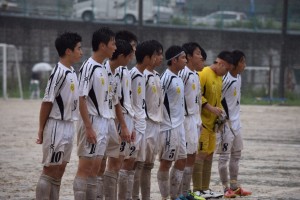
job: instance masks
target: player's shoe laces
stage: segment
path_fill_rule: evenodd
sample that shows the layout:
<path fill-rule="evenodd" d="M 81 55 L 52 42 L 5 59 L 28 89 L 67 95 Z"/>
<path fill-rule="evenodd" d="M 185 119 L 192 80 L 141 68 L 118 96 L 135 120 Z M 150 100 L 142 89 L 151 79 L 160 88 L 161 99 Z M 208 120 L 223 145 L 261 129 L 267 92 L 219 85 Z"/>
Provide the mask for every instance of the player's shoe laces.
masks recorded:
<path fill-rule="evenodd" d="M 205 200 L 205 199 L 202 195 L 204 194 L 200 191 L 194 191 L 196 192 L 188 193 L 192 196 L 194 196 L 192 197 L 196 200 Z"/>
<path fill-rule="evenodd" d="M 226 188 L 224 193 L 224 197 L 227 198 L 235 198 L 237 196 L 234 191 L 230 188 Z"/>
<path fill-rule="evenodd" d="M 200 195 L 206 199 L 211 198 L 220 198 L 224 195 L 223 194 L 215 192 L 214 192 L 210 189 L 206 190 L 201 192 L 204 194 Z"/>
<path fill-rule="evenodd" d="M 237 188 L 235 191 L 234 189 L 234 193 L 238 196 L 248 196 L 252 194 L 252 192 L 250 191 L 246 191 L 248 190 L 243 189 L 241 187 Z"/>

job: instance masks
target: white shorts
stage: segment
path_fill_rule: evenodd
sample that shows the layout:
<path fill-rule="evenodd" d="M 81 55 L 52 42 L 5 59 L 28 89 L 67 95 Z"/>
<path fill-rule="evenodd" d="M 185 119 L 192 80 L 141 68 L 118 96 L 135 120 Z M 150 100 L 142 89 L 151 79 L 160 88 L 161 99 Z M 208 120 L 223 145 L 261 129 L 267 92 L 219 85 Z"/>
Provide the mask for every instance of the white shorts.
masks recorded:
<path fill-rule="evenodd" d="M 117 130 L 115 120 L 113 119 L 109 119 L 108 122 L 108 143 L 106 148 L 106 152 L 105 155 L 109 157 L 119 158 L 120 153 L 119 149 L 120 143 L 120 137 Z"/>
<path fill-rule="evenodd" d="M 108 119 L 99 116 L 95 116 L 91 115 L 89 116 L 91 123 L 92 121 L 92 127 L 96 134 L 97 138 L 97 144 L 92 144 L 87 141 L 86 134 L 85 130 L 86 132 L 85 126 L 81 117 L 78 123 L 77 145 L 77 154 L 79 157 L 82 156 L 86 157 L 103 156 L 105 152 L 108 140 Z"/>
<path fill-rule="evenodd" d="M 136 138 L 134 142 L 130 144 L 129 145 L 129 156 L 126 156 L 125 159 L 134 158 L 135 158 L 135 162 L 136 161 L 144 162 L 145 160 L 145 135 L 142 133 L 138 131 L 136 131 Z"/>
<path fill-rule="evenodd" d="M 175 160 L 185 159 L 187 156 L 186 147 L 185 134 L 183 122 L 181 125 L 173 129 L 165 131 L 160 132 L 159 140 L 160 144 L 159 149 L 160 155 L 160 159 L 171 161 L 177 161 Z"/>
<path fill-rule="evenodd" d="M 63 161 L 64 162 L 69 162 L 72 150 L 73 145 L 73 141 L 75 133 L 75 127 L 74 122 L 51 119 L 52 118 L 48 119 L 44 128 L 43 135 L 43 158 L 42 163 L 44 166 L 57 165 L 61 165 Z"/>
<path fill-rule="evenodd" d="M 200 126 L 197 125 L 196 117 L 193 115 L 189 115 L 191 116 L 186 116 L 184 121 L 185 135 L 186 142 L 187 154 L 193 154 L 197 152 L 198 146 L 199 141 L 198 143 L 200 132 Z"/>
<path fill-rule="evenodd" d="M 122 141 L 120 145 L 119 146 L 119 151 L 120 151 L 119 155 L 127 157 L 128 155 L 129 157 L 130 151 L 130 144 L 125 141 Z M 128 114 L 123 114 L 124 118 L 127 128 L 128 129 L 131 134 L 133 130 L 133 117 Z M 120 127 L 118 131 L 120 134 Z"/>
<path fill-rule="evenodd" d="M 160 133 L 160 124 L 151 120 L 146 120 L 146 128 L 145 132 L 146 148 L 145 152 L 146 154 L 145 161 L 148 163 L 154 163 L 156 155 L 157 155 L 158 151 L 158 140 Z"/>
<path fill-rule="evenodd" d="M 233 133 L 230 129 L 227 123 L 224 126 L 223 131 L 217 133 L 217 146 L 216 153 L 220 154 L 221 153 L 230 153 L 236 151 L 241 151 L 243 148 L 243 141 L 241 131 L 241 129 L 237 130 L 233 130 Z"/>

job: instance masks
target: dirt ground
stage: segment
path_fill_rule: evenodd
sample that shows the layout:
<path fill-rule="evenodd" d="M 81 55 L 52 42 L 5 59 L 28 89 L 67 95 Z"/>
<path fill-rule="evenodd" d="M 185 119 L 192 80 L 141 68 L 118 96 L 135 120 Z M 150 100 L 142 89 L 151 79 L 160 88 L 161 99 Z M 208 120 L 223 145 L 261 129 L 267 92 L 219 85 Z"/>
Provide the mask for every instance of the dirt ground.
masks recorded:
<path fill-rule="evenodd" d="M 239 178 L 243 187 L 253 191 L 253 196 L 241 199 L 300 199 L 300 107 L 272 106 L 242 106 L 242 115 L 244 143 L 244 149 L 240 166 L 240 174 Z M 35 190 L 36 184 L 42 169 L 41 162 L 42 154 L 41 145 L 34 144 L 37 135 L 39 111 L 41 100 L 24 100 L 12 99 L 6 100 L 0 99 L 0 167 L 0 200 L 13 199 L 26 200 L 35 199 Z M 70 162 L 67 168 L 62 183 L 60 195 L 62 200 L 69 200 L 73 199 L 72 183 L 77 169 L 78 160 L 76 154 L 76 146 L 75 144 Z M 217 171 L 217 155 L 215 155 L 213 165 L 211 188 L 218 191 L 222 191 Z M 156 180 L 157 162 L 152 177 L 152 199 L 160 199 L 160 196 Z"/>

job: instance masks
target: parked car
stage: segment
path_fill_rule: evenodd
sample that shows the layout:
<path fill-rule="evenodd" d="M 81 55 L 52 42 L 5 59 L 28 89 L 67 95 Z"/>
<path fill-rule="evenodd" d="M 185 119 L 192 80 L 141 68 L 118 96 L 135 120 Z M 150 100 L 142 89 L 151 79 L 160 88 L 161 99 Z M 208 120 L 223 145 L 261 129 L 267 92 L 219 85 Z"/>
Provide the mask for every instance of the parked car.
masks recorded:
<path fill-rule="evenodd" d="M 153 22 L 154 24 L 161 23 L 170 23 L 173 17 L 173 12 L 174 12 L 172 8 L 165 6 L 153 6 Z"/>
<path fill-rule="evenodd" d="M 216 11 L 218 12 L 214 12 L 206 16 L 202 17 L 193 17 L 192 20 L 192 24 L 195 25 L 205 25 L 214 26 L 218 23 L 223 23 L 223 25 L 228 25 L 245 20 L 247 20 L 247 16 L 246 14 L 242 12 L 228 11 Z"/>
<path fill-rule="evenodd" d="M 124 20 L 126 24 L 131 24 L 135 23 L 138 19 L 138 0 L 113 0 L 115 1 L 109 0 L 74 0 L 73 9 L 73 18 L 80 18 L 85 21 L 102 20 Z M 143 4 L 144 7 L 143 12 L 143 20 L 148 21 L 153 19 L 153 5 L 152 1 L 144 1 Z"/>
<path fill-rule="evenodd" d="M 0 0 L 0 12 L 19 12 L 19 8 L 20 9 L 17 2 L 13 1 L 4 0 Z"/>

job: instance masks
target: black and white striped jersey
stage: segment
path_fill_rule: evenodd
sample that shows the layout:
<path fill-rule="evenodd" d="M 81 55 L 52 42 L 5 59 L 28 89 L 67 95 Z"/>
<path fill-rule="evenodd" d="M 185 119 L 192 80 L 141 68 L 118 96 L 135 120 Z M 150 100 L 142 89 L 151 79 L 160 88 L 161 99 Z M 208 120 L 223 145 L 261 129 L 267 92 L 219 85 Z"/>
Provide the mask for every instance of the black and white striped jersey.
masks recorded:
<path fill-rule="evenodd" d="M 172 72 L 168 69 L 166 69 L 161 78 L 161 82 L 163 95 L 163 119 L 161 125 L 161 131 L 169 130 L 177 127 L 183 123 L 184 121 L 184 87 L 182 79 L 177 75 Z"/>
<path fill-rule="evenodd" d="M 160 81 L 160 77 L 159 73 L 154 70 L 153 72 L 149 71 L 150 70 L 145 69 L 143 73 L 145 77 L 146 84 L 144 85 L 146 86 L 145 93 L 145 104 L 146 102 L 145 108 L 147 119 L 150 119 L 155 122 L 161 122 L 162 120 L 162 91 Z"/>
<path fill-rule="evenodd" d="M 104 66 L 94 60 L 90 57 L 89 59 L 85 61 L 80 69 L 79 78 L 79 96 L 85 96 L 87 99 L 87 105 L 89 115 L 101 116 L 105 118 L 110 118 L 109 104 L 108 99 L 108 77 L 107 72 Z"/>
<path fill-rule="evenodd" d="M 229 71 L 227 74 L 223 76 L 222 93 L 222 105 L 227 115 L 231 121 L 232 128 L 235 130 L 241 128 L 240 117 L 240 107 L 241 87 L 241 77 L 238 73 L 237 77 L 233 77 Z"/>
<path fill-rule="evenodd" d="M 79 97 L 78 88 L 78 81 L 76 73 L 73 67 L 69 68 L 65 66 L 59 62 L 56 66 L 52 71 L 45 90 L 45 94 L 43 100 L 45 102 L 52 102 L 53 106 L 51 111 L 49 117 L 55 119 L 69 121 L 73 121 L 78 120 L 79 111 L 78 106 L 79 102 L 78 101 Z"/>

